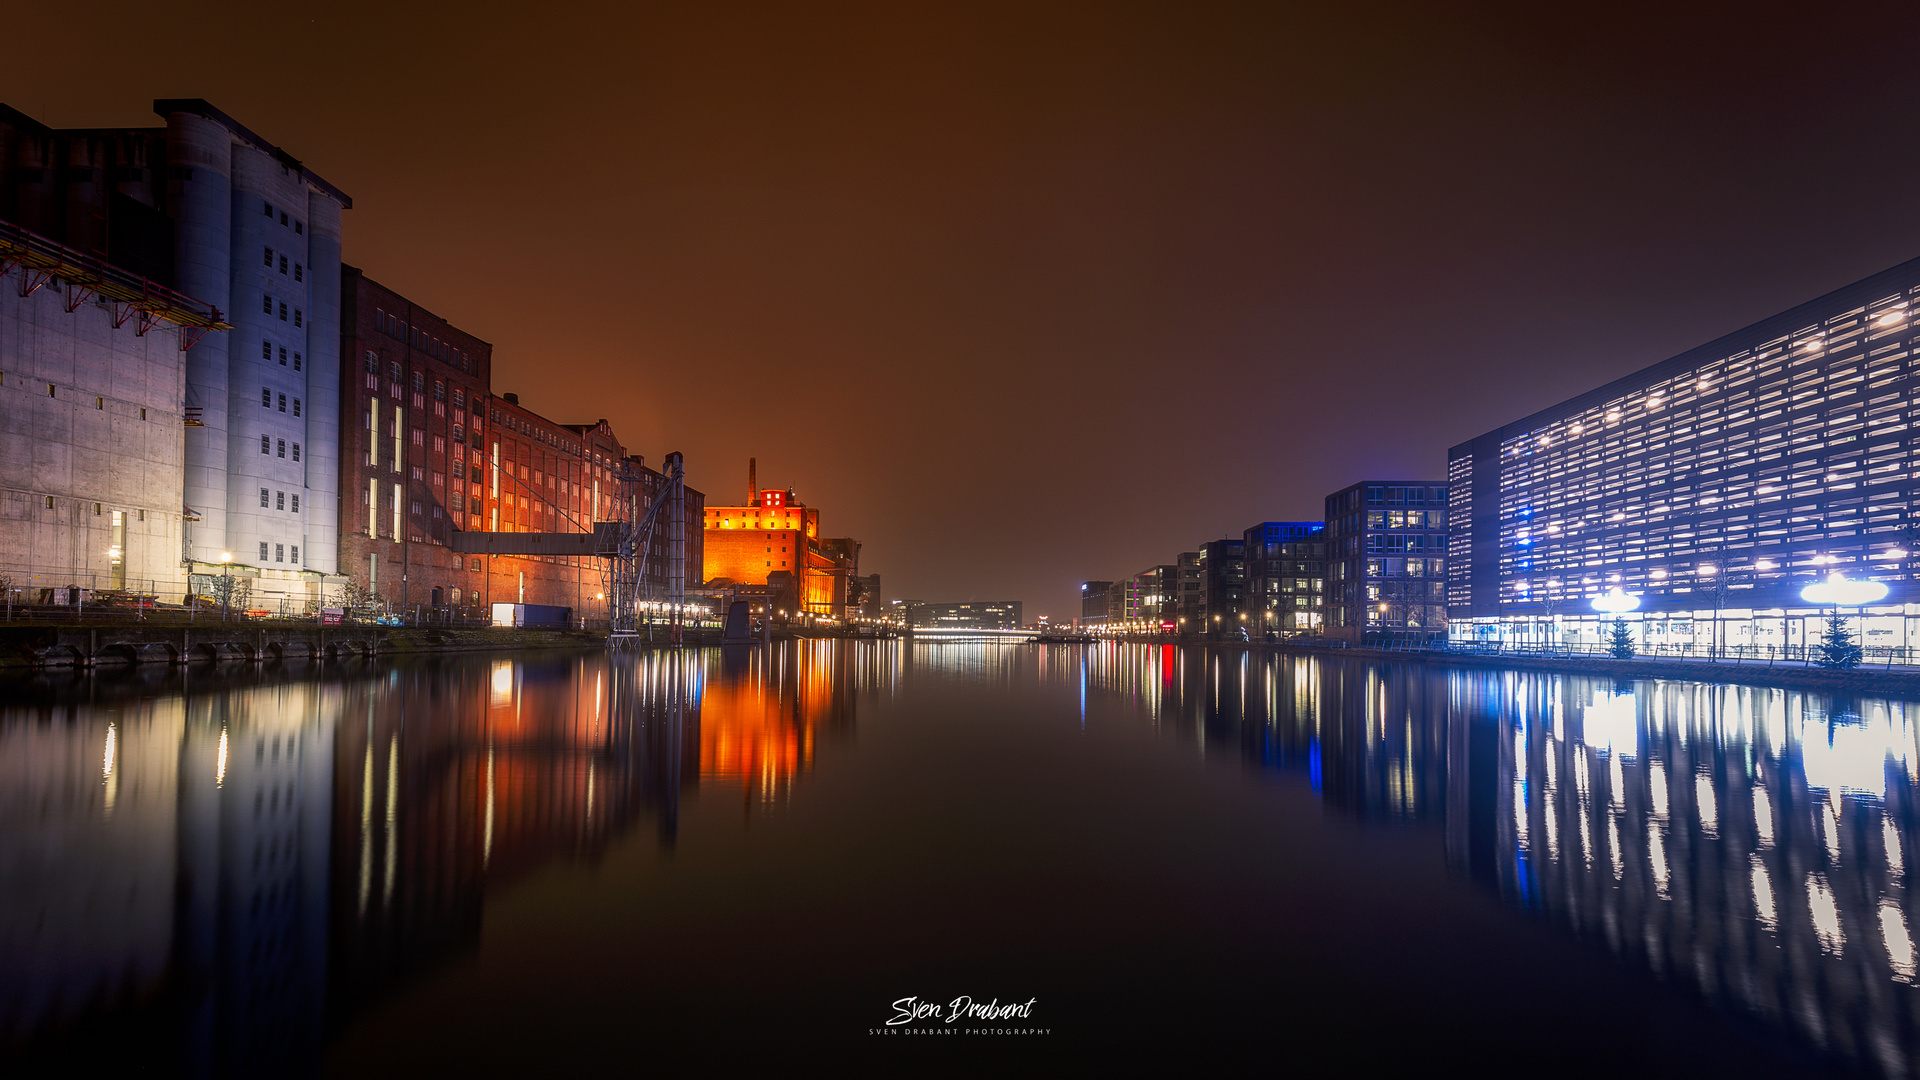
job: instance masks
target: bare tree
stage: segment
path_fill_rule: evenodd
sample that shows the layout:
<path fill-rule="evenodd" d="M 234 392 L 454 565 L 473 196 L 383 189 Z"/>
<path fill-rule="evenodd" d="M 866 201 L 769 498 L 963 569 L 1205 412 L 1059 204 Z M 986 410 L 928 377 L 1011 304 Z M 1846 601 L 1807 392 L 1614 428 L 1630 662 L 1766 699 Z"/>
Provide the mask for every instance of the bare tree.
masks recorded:
<path fill-rule="evenodd" d="M 343 608 L 350 612 L 363 612 L 373 609 L 378 598 L 367 584 L 350 579 L 334 588 L 331 599 L 334 604 Z"/>

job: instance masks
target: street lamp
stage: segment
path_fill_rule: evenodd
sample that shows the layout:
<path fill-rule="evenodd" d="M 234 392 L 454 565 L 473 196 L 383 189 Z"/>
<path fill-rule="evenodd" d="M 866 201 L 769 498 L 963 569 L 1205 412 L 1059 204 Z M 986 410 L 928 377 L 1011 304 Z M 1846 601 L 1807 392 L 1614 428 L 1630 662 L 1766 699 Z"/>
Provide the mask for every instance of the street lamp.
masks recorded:
<path fill-rule="evenodd" d="M 222 614 L 223 623 L 227 620 L 230 603 L 231 588 L 230 567 L 232 556 L 231 552 L 223 551 L 220 556 L 223 567 Z"/>
<path fill-rule="evenodd" d="M 1842 572 L 1837 570 L 1830 573 L 1827 579 L 1804 587 L 1801 591 L 1801 598 L 1807 602 L 1833 608 L 1833 618 L 1837 624 L 1841 618 L 1840 607 L 1856 608 L 1882 600 L 1889 594 L 1889 587 L 1883 582 L 1870 580 L 1856 581 L 1847 579 Z"/>
<path fill-rule="evenodd" d="M 1620 587 L 1615 587 L 1606 593 L 1595 597 L 1589 602 L 1595 611 L 1607 614 L 1619 614 L 1637 610 L 1641 602 L 1638 596 L 1626 594 Z"/>

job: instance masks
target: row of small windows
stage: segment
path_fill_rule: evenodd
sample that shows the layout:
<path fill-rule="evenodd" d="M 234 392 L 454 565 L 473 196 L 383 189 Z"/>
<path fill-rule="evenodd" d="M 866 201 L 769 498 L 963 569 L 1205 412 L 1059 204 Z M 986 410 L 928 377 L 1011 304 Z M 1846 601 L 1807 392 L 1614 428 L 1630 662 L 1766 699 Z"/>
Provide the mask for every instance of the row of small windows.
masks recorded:
<path fill-rule="evenodd" d="M 283 439 L 272 440 L 268 435 L 263 434 L 260 438 L 260 452 L 264 455 L 272 453 L 279 458 L 288 458 L 288 445 L 287 440 Z M 299 442 L 294 442 L 291 447 L 292 453 L 292 460 L 297 461 L 301 460 L 301 446 Z"/>
<path fill-rule="evenodd" d="M 284 413 L 288 412 L 288 396 L 284 393 L 276 394 L 268 388 L 262 387 L 262 406 L 268 408 L 274 408 L 276 395 L 278 411 Z M 300 398 L 296 397 L 292 399 L 291 415 L 298 417 L 302 415 L 302 403 Z"/>
<path fill-rule="evenodd" d="M 52 510 L 56 508 L 56 498 L 51 495 L 43 496 L 43 505 L 45 509 Z M 102 516 L 102 504 L 94 501 L 91 505 L 91 516 Z M 147 519 L 145 509 L 136 510 L 138 520 L 143 522 Z M 123 512 L 115 511 L 114 513 L 118 514 Z"/>
<path fill-rule="evenodd" d="M 364 366 L 366 374 L 378 376 L 382 367 L 379 354 L 371 349 L 364 352 Z M 414 393 L 424 393 L 427 389 L 425 374 L 415 370 L 406 381 Z M 387 367 L 388 380 L 396 384 L 401 383 L 406 375 L 402 365 L 396 361 L 389 361 Z M 431 386 L 433 400 L 444 403 L 448 398 L 448 387 L 444 381 L 436 380 Z M 467 395 L 465 389 L 457 386 L 452 389 L 452 404 L 457 409 L 466 409 Z"/>
<path fill-rule="evenodd" d="M 57 384 L 51 383 L 45 383 L 45 389 L 48 397 L 57 399 Z M 101 396 L 95 396 L 93 400 L 96 410 L 104 410 L 105 399 Z M 138 410 L 139 419 L 144 420 L 148 419 L 147 409 L 141 406 Z M 5 377 L 4 372 L 0 372 L 0 386 L 5 386 Z"/>
<path fill-rule="evenodd" d="M 1366 485 L 1329 498 L 1326 503 L 1326 520 L 1332 521 L 1345 511 L 1357 509 L 1363 504 L 1367 506 L 1426 506 L 1445 507 L 1447 503 L 1447 488 L 1442 486 L 1412 485 Z"/>
<path fill-rule="evenodd" d="M 279 321 L 289 321 L 289 306 L 285 301 L 277 302 L 272 295 L 263 293 L 263 313 L 271 316 L 276 313 L 276 302 Z M 302 309 L 295 308 L 291 310 L 293 326 L 298 327 L 303 327 L 303 313 Z"/>
<path fill-rule="evenodd" d="M 271 544 L 271 557 L 274 562 L 291 562 L 298 564 L 300 560 L 298 545 L 292 545 L 290 555 L 286 544 Z M 262 540 L 259 544 L 259 559 L 263 563 L 269 559 L 269 543 Z"/>
<path fill-rule="evenodd" d="M 494 409 L 490 413 L 490 417 L 495 426 L 516 432 L 535 441 L 541 442 L 567 453 L 578 456 L 584 453 L 583 447 L 518 417 L 510 412 Z"/>
<path fill-rule="evenodd" d="M 410 326 L 408 322 L 398 316 L 376 308 L 375 325 L 382 334 L 407 342 L 411 347 L 441 361 L 452 365 L 464 372 L 471 372 L 474 366 L 471 357 L 447 341 L 434 337 L 419 326 Z"/>
<path fill-rule="evenodd" d="M 277 260 L 279 274 L 287 275 L 289 268 L 289 256 L 284 252 L 276 254 L 273 248 L 267 246 L 264 250 L 264 265 L 270 270 L 274 268 Z M 299 282 L 304 281 L 304 266 L 298 262 L 292 262 L 292 276 L 294 281 Z"/>
<path fill-rule="evenodd" d="M 289 214 L 283 210 L 277 211 L 273 204 L 263 201 L 263 211 L 265 216 L 273 218 L 277 213 L 280 225 L 285 226 L 289 224 Z M 291 224 L 296 235 L 304 235 L 304 223 L 298 219 L 292 219 Z"/>
<path fill-rule="evenodd" d="M 270 362 L 274 360 L 276 347 L 270 342 L 263 340 L 262 345 L 262 359 Z M 281 345 L 277 350 L 279 366 L 288 366 L 289 360 L 289 350 Z M 291 354 L 292 361 L 291 366 L 293 370 L 298 371 L 302 370 L 303 362 L 302 354 L 296 351 Z"/>
<path fill-rule="evenodd" d="M 288 497 L 286 491 L 271 492 L 271 509 L 282 510 L 288 510 Z M 264 487 L 260 489 L 260 507 L 269 509 L 270 503 L 270 490 Z M 300 495 L 296 493 L 291 496 L 291 513 L 300 513 Z"/>

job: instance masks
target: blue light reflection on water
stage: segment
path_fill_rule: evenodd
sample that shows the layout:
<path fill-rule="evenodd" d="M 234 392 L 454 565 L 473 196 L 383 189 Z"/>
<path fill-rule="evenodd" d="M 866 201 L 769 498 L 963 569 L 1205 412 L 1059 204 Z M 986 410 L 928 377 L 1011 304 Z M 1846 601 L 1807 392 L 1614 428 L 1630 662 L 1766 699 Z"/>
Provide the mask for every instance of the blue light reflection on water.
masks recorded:
<path fill-rule="evenodd" d="M 1906 1076 L 1920 1061 L 1920 992 L 1912 988 L 1920 962 L 1904 870 L 1915 824 L 1917 703 L 1869 697 L 1687 682 L 1622 682 L 1583 676 L 1385 665 L 1268 655 L 1257 678 L 1294 691 L 1250 696 L 1265 713 L 1231 717 L 1253 763 L 1287 772 L 1303 759 L 1307 784 L 1331 805 L 1359 817 L 1442 825 L 1450 861 L 1515 906 L 1530 908 L 1661 980 L 1689 985 L 1719 1006 L 1762 1018 L 1869 1072 Z M 1117 661 L 1106 668 L 1125 679 L 1134 665 Z M 1229 730 L 1209 716 L 1207 730 Z"/>

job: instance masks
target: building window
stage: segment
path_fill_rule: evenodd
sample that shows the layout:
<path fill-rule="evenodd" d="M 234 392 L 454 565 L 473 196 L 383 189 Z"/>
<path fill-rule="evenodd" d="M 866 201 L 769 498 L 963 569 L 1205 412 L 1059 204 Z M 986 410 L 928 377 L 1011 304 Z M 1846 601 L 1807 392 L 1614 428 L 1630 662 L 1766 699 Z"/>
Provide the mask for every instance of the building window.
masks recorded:
<path fill-rule="evenodd" d="M 295 398 L 293 401 L 292 415 L 296 417 L 301 416 L 301 399 Z"/>
<path fill-rule="evenodd" d="M 46 509 L 54 509 L 54 497 L 50 495 L 44 497 L 44 505 Z"/>
<path fill-rule="evenodd" d="M 299 549 L 299 545 L 291 545 L 289 555 L 289 562 L 296 564 L 300 562 Z"/>
<path fill-rule="evenodd" d="M 294 263 L 294 278 L 296 282 L 304 281 L 303 272 L 303 266 L 298 263 Z"/>
<path fill-rule="evenodd" d="M 376 351 L 372 350 L 366 350 L 363 357 L 363 361 L 366 373 L 371 374 L 378 374 L 379 368 L 378 355 Z"/>
<path fill-rule="evenodd" d="M 273 315 L 273 298 L 269 295 L 263 294 L 263 314 Z"/>
<path fill-rule="evenodd" d="M 280 347 L 279 352 L 278 361 L 281 366 L 286 366 L 288 361 L 287 352 L 288 350 L 284 347 Z"/>
<path fill-rule="evenodd" d="M 276 492 L 276 504 L 275 509 L 285 511 L 285 492 Z"/>
<path fill-rule="evenodd" d="M 293 223 L 294 230 L 297 235 L 303 235 L 304 231 L 303 222 L 297 219 Z"/>
<path fill-rule="evenodd" d="M 260 489 L 260 505 L 263 509 L 269 506 L 269 489 L 264 487 Z"/>
<path fill-rule="evenodd" d="M 262 358 L 270 361 L 273 357 L 273 347 L 271 343 L 267 341 L 262 341 Z"/>
<path fill-rule="evenodd" d="M 287 411 L 287 395 L 283 393 L 278 395 L 278 411 L 283 413 Z"/>
<path fill-rule="evenodd" d="M 424 372 L 416 371 L 412 373 L 411 382 L 411 389 L 415 392 L 422 392 L 424 389 Z"/>
<path fill-rule="evenodd" d="M 259 544 L 259 560 L 264 563 L 268 557 L 268 543 L 262 540 Z"/>
<path fill-rule="evenodd" d="M 270 437 L 264 434 L 261 437 L 261 452 L 263 455 L 270 453 Z"/>
<path fill-rule="evenodd" d="M 286 439 L 277 440 L 277 458 L 286 458 Z"/>
<path fill-rule="evenodd" d="M 270 388 L 263 387 L 262 392 L 262 407 L 272 408 L 272 393 Z"/>
<path fill-rule="evenodd" d="M 293 355 L 293 370 L 298 371 L 302 371 L 302 354 L 296 351 Z"/>
<path fill-rule="evenodd" d="M 294 442 L 292 448 L 292 460 L 297 461 L 301 460 L 300 456 L 301 452 L 300 443 Z"/>
<path fill-rule="evenodd" d="M 281 274 L 288 273 L 289 261 L 286 255 L 280 255 L 278 269 Z"/>
<path fill-rule="evenodd" d="M 289 220 L 287 213 L 283 211 L 279 213 L 280 224 L 285 227 L 288 224 Z"/>
<path fill-rule="evenodd" d="M 284 562 L 284 544 L 274 544 L 274 562 Z"/>
<path fill-rule="evenodd" d="M 453 391 L 452 400 L 453 404 L 456 409 L 463 409 L 465 406 L 465 394 L 463 388 L 456 387 Z"/>
<path fill-rule="evenodd" d="M 303 324 L 303 312 L 299 309 L 294 309 L 294 315 L 293 322 L 296 327 L 301 327 Z"/>
<path fill-rule="evenodd" d="M 298 514 L 300 510 L 300 497 L 297 493 L 291 496 L 291 512 Z"/>
<path fill-rule="evenodd" d="M 433 398 L 437 401 L 444 401 L 446 396 L 446 387 L 444 382 L 440 381 L 435 381 L 433 388 Z"/>
<path fill-rule="evenodd" d="M 273 216 L 274 210 L 270 203 L 263 203 L 263 213 L 270 218 Z"/>

